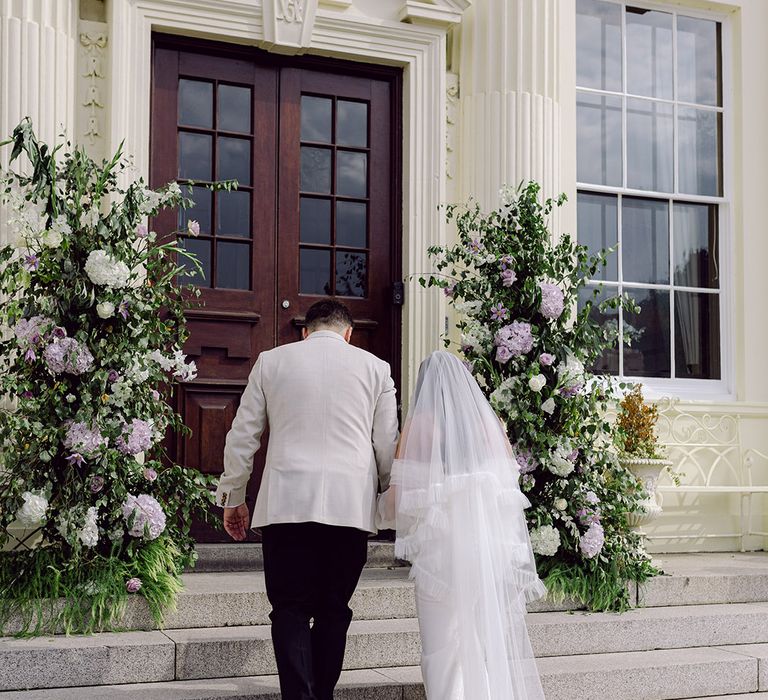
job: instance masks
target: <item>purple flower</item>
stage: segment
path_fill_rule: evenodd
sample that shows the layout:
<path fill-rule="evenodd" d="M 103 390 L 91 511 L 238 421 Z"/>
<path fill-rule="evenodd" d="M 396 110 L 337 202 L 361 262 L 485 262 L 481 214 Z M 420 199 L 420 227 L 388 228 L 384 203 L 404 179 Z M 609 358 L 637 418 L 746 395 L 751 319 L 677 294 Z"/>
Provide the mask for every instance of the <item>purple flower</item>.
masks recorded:
<path fill-rule="evenodd" d="M 514 270 L 510 269 L 504 269 L 501 274 L 502 283 L 504 287 L 511 287 L 517 279 L 517 276 Z"/>
<path fill-rule="evenodd" d="M 198 221 L 194 220 L 189 220 L 187 226 L 188 234 L 194 237 L 199 236 L 200 232 L 200 226 Z"/>
<path fill-rule="evenodd" d="M 146 468 L 143 472 L 145 479 L 151 482 L 153 482 L 157 479 L 158 475 L 154 469 L 150 468 Z"/>
<path fill-rule="evenodd" d="M 80 466 L 86 462 L 80 454 L 76 452 L 65 459 L 71 464 L 76 464 Z"/>
<path fill-rule="evenodd" d="M 90 489 L 92 493 L 96 493 L 100 492 L 103 488 L 105 483 L 104 477 L 99 475 L 95 475 L 91 477 Z"/>
<path fill-rule="evenodd" d="M 22 398 L 26 399 L 30 399 L 34 398 L 34 395 L 32 391 L 26 390 L 21 395 Z"/>
<path fill-rule="evenodd" d="M 60 326 L 56 326 L 53 330 L 53 336 L 60 339 L 66 337 L 67 335 L 66 329 Z"/>
<path fill-rule="evenodd" d="M 557 358 L 553 354 L 547 353 L 541 353 L 539 357 L 540 364 L 547 366 L 551 366 Z"/>
<path fill-rule="evenodd" d="M 445 287 L 443 290 L 444 295 L 449 298 L 452 298 L 454 294 L 456 285 L 457 284 L 453 283 Z"/>
<path fill-rule="evenodd" d="M 153 400 L 157 401 L 160 400 L 161 396 L 159 392 L 157 390 L 153 389 L 151 393 Z"/>
<path fill-rule="evenodd" d="M 600 518 L 601 518 L 599 510 L 594 509 L 590 508 L 582 508 L 577 512 L 577 516 L 581 524 L 589 526 L 594 523 L 600 523 Z"/>
<path fill-rule="evenodd" d="M 53 324 L 52 320 L 42 316 L 35 316 L 28 319 L 20 319 L 14 326 L 13 331 L 16 338 L 21 346 L 30 345 L 39 345 L 42 341 L 47 327 Z"/>
<path fill-rule="evenodd" d="M 500 259 L 501 267 L 502 271 L 505 271 L 513 265 L 513 258 L 509 255 L 505 255 Z"/>
<path fill-rule="evenodd" d="M 494 342 L 499 349 L 503 347 L 508 351 L 509 357 L 522 355 L 531 351 L 533 347 L 533 338 L 530 323 L 515 321 L 510 324 L 499 329 L 495 335 Z"/>
<path fill-rule="evenodd" d="M 578 448 L 575 449 L 574 448 L 567 458 L 571 461 L 574 462 L 577 460 L 580 453 Z"/>
<path fill-rule="evenodd" d="M 527 474 L 537 469 L 538 463 L 530 449 L 525 449 L 515 446 L 514 449 L 515 458 L 520 470 L 520 474 Z"/>
<path fill-rule="evenodd" d="M 496 359 L 498 363 L 504 364 L 509 361 L 513 357 L 512 353 L 509 348 L 505 345 L 498 345 L 496 353 Z"/>
<path fill-rule="evenodd" d="M 32 347 L 31 347 L 26 350 L 24 357 L 25 361 L 29 362 L 33 362 L 36 358 L 36 354 L 33 349 Z"/>
<path fill-rule="evenodd" d="M 559 390 L 559 392 L 563 397 L 567 398 L 571 398 L 577 395 L 581 388 L 582 384 L 578 384 L 568 387 L 564 387 Z"/>
<path fill-rule="evenodd" d="M 588 491 L 585 495 L 585 500 L 589 503 L 594 505 L 600 503 L 599 497 L 592 491 Z"/>
<path fill-rule="evenodd" d="M 118 313 L 122 316 L 124 320 L 127 320 L 129 314 L 128 310 L 131 304 L 126 300 L 122 300 L 118 307 Z"/>
<path fill-rule="evenodd" d="M 491 320 L 496 321 L 501 321 L 509 319 L 509 311 L 505 308 L 501 302 L 491 307 Z"/>
<path fill-rule="evenodd" d="M 63 443 L 66 448 L 72 451 L 79 453 L 89 458 L 97 454 L 101 448 L 107 446 L 108 440 L 102 435 L 97 427 L 89 427 L 83 422 L 74 422 L 69 425 L 67 433 L 64 438 Z"/>
<path fill-rule="evenodd" d="M 475 238 L 469 243 L 468 248 L 469 252 L 475 255 L 479 254 L 482 249 L 482 244 L 478 238 Z"/>
<path fill-rule="evenodd" d="M 148 237 L 148 230 L 146 224 L 140 224 L 136 229 L 136 237 L 142 239 Z"/>
<path fill-rule="evenodd" d="M 153 442 L 153 428 L 150 422 L 139 419 L 133 419 L 130 424 L 124 424 L 122 434 L 118 437 L 117 442 L 118 449 L 124 454 L 135 455 L 149 449 Z"/>
<path fill-rule="evenodd" d="M 116 382 L 120 377 L 119 373 L 118 372 L 114 370 L 110 370 L 108 376 L 108 380 L 111 384 L 112 383 Z"/>
<path fill-rule="evenodd" d="M 602 525 L 598 522 L 593 522 L 588 529 L 580 538 L 579 546 L 583 554 L 586 558 L 592 558 L 599 554 L 603 547 L 604 543 L 604 531 Z"/>
<path fill-rule="evenodd" d="M 55 374 L 64 372 L 76 375 L 82 374 L 90 370 L 93 366 L 94 358 L 86 346 L 79 344 L 74 338 L 66 338 L 60 339 L 56 338 L 44 351 L 44 357 L 49 369 Z"/>
<path fill-rule="evenodd" d="M 561 314 L 564 308 L 564 296 L 562 291 L 557 285 L 550 283 L 539 283 L 542 297 L 540 308 L 540 312 L 545 318 L 552 319 L 558 318 Z"/>
<path fill-rule="evenodd" d="M 166 523 L 166 517 L 158 501 L 148 494 L 143 494 L 135 496 L 129 493 L 122 507 L 123 518 L 130 527 L 129 534 L 135 537 L 145 537 L 150 540 L 156 539 L 164 531 Z"/>
<path fill-rule="evenodd" d="M 24 266 L 29 272 L 34 271 L 38 269 L 39 265 L 39 260 L 35 254 L 24 255 Z"/>
<path fill-rule="evenodd" d="M 140 579 L 134 577 L 129 579 L 126 583 L 126 589 L 128 593 L 136 593 L 142 588 L 142 583 Z"/>

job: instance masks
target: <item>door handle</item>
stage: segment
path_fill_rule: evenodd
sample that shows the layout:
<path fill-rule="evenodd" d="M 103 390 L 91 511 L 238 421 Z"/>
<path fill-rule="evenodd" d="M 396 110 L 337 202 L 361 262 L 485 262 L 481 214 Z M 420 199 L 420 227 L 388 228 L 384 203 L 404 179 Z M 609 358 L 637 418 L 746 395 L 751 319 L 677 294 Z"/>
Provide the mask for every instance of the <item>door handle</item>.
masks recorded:
<path fill-rule="evenodd" d="M 281 305 L 283 309 L 287 309 L 290 308 L 290 301 L 286 299 L 282 301 Z"/>

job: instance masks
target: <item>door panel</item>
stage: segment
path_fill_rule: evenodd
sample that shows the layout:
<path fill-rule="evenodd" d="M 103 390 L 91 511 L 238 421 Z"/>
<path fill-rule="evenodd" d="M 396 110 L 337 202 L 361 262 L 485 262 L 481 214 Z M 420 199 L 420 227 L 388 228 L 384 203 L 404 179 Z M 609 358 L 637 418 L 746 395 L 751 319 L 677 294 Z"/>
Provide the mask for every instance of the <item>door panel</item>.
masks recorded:
<path fill-rule="evenodd" d="M 152 187 L 177 179 L 182 185 L 194 179 L 194 209 L 160 214 L 153 225 L 160 234 L 186 228 L 189 219 L 200 224 L 200 236 L 179 235 L 179 243 L 199 255 L 206 277 L 181 277 L 180 281 L 201 287 L 201 306 L 187 311 L 190 336 L 184 351 L 198 364 L 198 379 L 178 389 L 176 407 L 193 433 L 171 445 L 174 459 L 209 474 L 221 473 L 224 442 L 252 365 L 260 352 L 282 343 L 299 341 L 307 308 L 323 297 L 336 296 L 349 306 L 355 320 L 354 343 L 390 362 L 397 382 L 400 350 L 400 308 L 392 304 L 392 283 L 400 279 L 399 210 L 399 73 L 395 70 L 320 59 L 278 57 L 249 48 L 163 35 L 155 35 L 150 154 Z M 263 469 L 264 448 L 257 457 L 246 501 L 252 509 Z M 236 191 L 211 193 L 204 183 L 235 177 L 240 184 Z M 193 533 L 199 541 L 228 541 L 228 537 L 197 524 Z"/>

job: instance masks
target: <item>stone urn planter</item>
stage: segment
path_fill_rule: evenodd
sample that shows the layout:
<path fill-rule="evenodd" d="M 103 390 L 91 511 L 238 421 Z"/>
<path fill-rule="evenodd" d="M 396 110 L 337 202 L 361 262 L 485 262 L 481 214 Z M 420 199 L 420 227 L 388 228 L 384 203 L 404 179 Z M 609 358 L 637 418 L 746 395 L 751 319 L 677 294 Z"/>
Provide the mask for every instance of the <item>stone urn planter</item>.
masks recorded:
<path fill-rule="evenodd" d="M 626 457 L 621 460 L 622 465 L 628 469 L 640 480 L 647 495 L 641 502 L 642 510 L 629 515 L 629 525 L 637 531 L 641 533 L 641 528 L 658 518 L 662 512 L 661 498 L 657 490 L 658 482 L 662 470 L 672 465 L 671 461 L 664 459 L 636 458 Z"/>

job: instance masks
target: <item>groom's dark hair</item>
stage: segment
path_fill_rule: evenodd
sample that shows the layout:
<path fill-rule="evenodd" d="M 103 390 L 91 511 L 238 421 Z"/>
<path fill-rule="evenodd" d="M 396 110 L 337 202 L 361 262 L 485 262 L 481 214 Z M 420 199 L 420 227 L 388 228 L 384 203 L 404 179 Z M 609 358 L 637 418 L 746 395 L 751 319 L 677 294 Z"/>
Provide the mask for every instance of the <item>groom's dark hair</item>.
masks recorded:
<path fill-rule="evenodd" d="M 332 299 L 328 299 L 316 303 L 311 306 L 307 312 L 306 317 L 306 326 L 308 331 L 312 332 L 321 327 L 328 326 L 344 329 L 353 325 L 352 317 L 348 308 L 343 304 Z"/>

